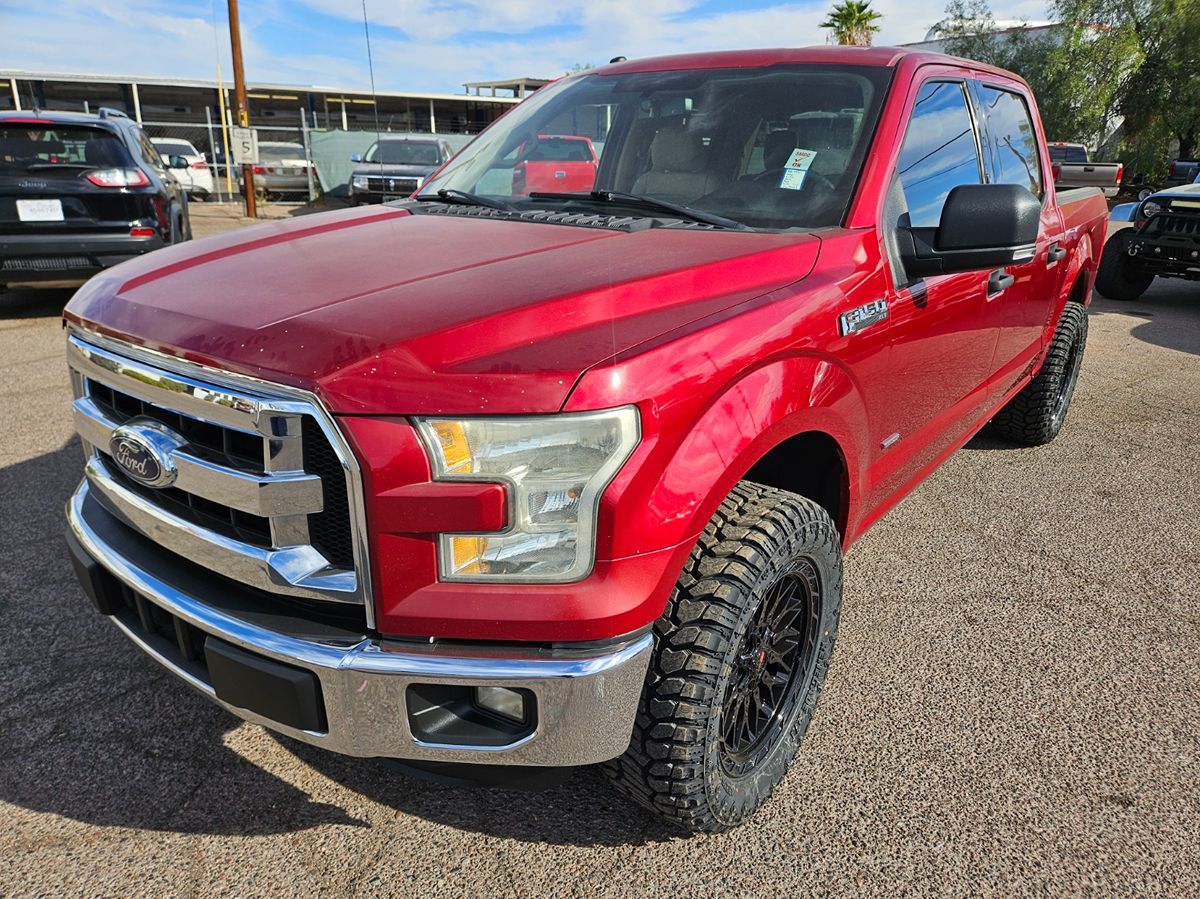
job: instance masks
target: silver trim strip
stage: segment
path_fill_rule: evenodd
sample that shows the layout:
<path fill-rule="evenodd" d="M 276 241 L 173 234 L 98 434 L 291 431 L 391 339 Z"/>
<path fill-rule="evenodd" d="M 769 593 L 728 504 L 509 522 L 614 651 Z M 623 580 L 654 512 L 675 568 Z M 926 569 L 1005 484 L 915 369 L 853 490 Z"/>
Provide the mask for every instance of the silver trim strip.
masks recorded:
<path fill-rule="evenodd" d="M 213 463 L 181 450 L 169 453 L 178 471 L 173 485 L 183 491 L 244 512 L 262 517 L 316 513 L 323 510 L 323 495 L 321 481 L 318 476 L 295 471 L 287 471 L 258 476 Z M 102 452 L 106 452 L 113 432 L 120 425 L 105 414 L 95 402 L 85 396 L 73 403 L 74 423 L 80 437 Z"/>
<path fill-rule="evenodd" d="M 200 527 L 125 489 L 109 475 L 106 462 L 94 455 L 85 465 L 86 484 L 95 491 L 96 499 L 125 524 L 166 549 L 194 563 L 251 587 L 281 594 L 357 605 L 361 603 L 354 573 L 330 568 L 326 558 L 309 545 L 270 549 L 253 546 Z"/>
<path fill-rule="evenodd" d="M 315 394 L 308 391 L 224 371 L 121 342 L 73 324 L 68 327 L 68 360 L 76 396 L 82 395 L 84 378 L 90 378 L 156 405 L 212 423 L 261 436 L 267 449 L 266 476 L 272 481 L 288 479 L 280 475 L 295 475 L 299 455 L 301 415 L 318 424 L 341 464 L 346 483 L 353 544 L 354 572 L 328 568 L 319 579 L 312 574 L 310 562 L 295 553 L 278 560 L 273 571 L 258 576 L 264 588 L 282 594 L 300 595 L 337 602 L 355 602 L 363 605 L 368 627 L 376 626 L 362 480 L 357 459 L 334 419 Z M 287 541 L 308 537 L 305 513 L 291 514 L 291 510 L 272 519 L 272 536 Z M 268 510 L 276 500 L 275 496 L 252 500 Z M 228 541 L 228 548 L 254 549 L 240 542 Z M 293 547 L 286 541 L 275 552 L 288 552 Z M 240 508 L 226 498 L 213 501 Z M 85 444 L 98 445 L 85 434 Z M 126 500 L 134 495 L 122 490 Z"/>
<path fill-rule="evenodd" d="M 365 638 L 351 646 L 297 639 L 238 619 L 182 592 L 112 551 L 83 514 L 89 486 L 84 482 L 67 504 L 68 527 L 85 550 L 130 589 L 204 632 L 258 654 L 312 671 L 320 680 L 329 731 L 322 733 L 293 729 L 221 701 L 210 687 L 160 653 L 151 639 L 114 619 L 122 631 L 161 665 L 234 714 L 307 743 L 349 755 L 439 761 L 550 766 L 592 764 L 619 756 L 627 747 L 653 644 L 653 634 L 645 633 L 605 649 L 582 648 L 578 653 L 497 645 L 445 649 L 436 645 L 418 646 Z M 418 742 L 409 728 L 405 697 L 408 685 L 415 682 L 522 688 L 532 691 L 537 699 L 538 723 L 535 734 L 501 747 L 462 747 Z"/>

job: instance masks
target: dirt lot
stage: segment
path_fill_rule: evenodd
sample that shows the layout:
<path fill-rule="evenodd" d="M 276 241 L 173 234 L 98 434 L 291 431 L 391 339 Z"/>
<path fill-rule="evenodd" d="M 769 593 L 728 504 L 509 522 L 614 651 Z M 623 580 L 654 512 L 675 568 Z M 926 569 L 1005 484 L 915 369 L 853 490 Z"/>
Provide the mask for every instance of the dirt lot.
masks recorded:
<path fill-rule="evenodd" d="M 1200 503 L 1200 287 L 1169 281 L 1133 305 L 1096 301 L 1080 387 L 1064 435 L 1046 449 L 1015 449 L 977 437 L 859 543 L 850 556 L 842 633 L 821 707 L 792 774 L 762 815 L 734 834 L 681 839 L 615 798 L 594 771 L 582 770 L 566 785 L 540 794 L 442 789 L 392 773 L 377 763 L 339 758 L 271 735 L 208 704 L 145 658 L 88 606 L 72 575 L 62 540 L 62 504 L 80 476 L 81 455 L 71 433 L 59 314 L 69 290 L 0 294 L 0 817 L 0 895 L 550 896 L 877 895 L 1200 896 Z M 235 224 L 215 208 L 198 217 L 197 234 Z"/>

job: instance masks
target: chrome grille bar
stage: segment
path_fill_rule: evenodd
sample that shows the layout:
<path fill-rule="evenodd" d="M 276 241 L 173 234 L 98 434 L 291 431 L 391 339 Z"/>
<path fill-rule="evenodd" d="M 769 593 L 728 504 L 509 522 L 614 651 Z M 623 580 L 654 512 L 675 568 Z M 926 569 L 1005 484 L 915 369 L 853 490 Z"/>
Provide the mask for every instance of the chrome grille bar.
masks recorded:
<path fill-rule="evenodd" d="M 172 453 L 178 472 L 175 486 L 180 490 L 247 513 L 265 517 L 301 515 L 323 511 L 322 484 L 317 476 L 290 470 L 258 476 L 215 464 L 183 451 Z M 81 438 L 105 453 L 113 432 L 119 425 L 88 397 L 82 397 L 73 403 L 75 427 Z"/>
<path fill-rule="evenodd" d="M 68 359 L 75 399 L 72 414 L 88 455 L 86 478 L 92 496 L 125 524 L 169 552 L 254 588 L 285 596 L 363 606 L 368 627 L 373 626 L 361 486 L 356 462 L 340 432 L 314 395 L 307 392 L 215 370 L 72 328 L 68 335 Z M 129 480 L 108 454 L 114 430 L 134 421 L 130 407 L 153 419 L 181 423 L 199 444 L 184 444 L 168 453 L 177 473 L 173 485 L 162 491 Z M 345 501 L 354 566 L 347 568 L 351 550 L 336 550 L 330 557 L 344 556 L 347 562 L 337 567 L 310 541 L 309 516 L 316 515 L 330 527 L 328 515 L 341 511 L 326 508 L 326 486 L 319 475 L 305 470 L 305 439 L 316 439 L 326 462 L 318 470 L 326 477 L 345 478 L 345 489 L 334 492 L 336 506 Z M 226 454 L 212 451 L 214 433 L 217 449 L 224 441 Z M 237 433 L 236 456 L 228 456 Z M 222 509 L 231 518 L 218 521 Z"/>

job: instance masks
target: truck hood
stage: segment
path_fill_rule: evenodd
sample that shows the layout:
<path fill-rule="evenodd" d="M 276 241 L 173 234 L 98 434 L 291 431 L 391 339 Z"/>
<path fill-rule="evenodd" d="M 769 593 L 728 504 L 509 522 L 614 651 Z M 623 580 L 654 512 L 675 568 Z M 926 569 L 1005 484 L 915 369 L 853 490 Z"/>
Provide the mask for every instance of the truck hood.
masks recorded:
<path fill-rule="evenodd" d="M 559 410 L 580 375 L 592 366 L 656 336 L 805 277 L 814 266 L 821 241 L 814 236 L 653 228 L 635 232 L 459 215 L 409 213 L 405 208 L 372 207 L 271 223 L 162 250 L 96 275 L 68 304 L 65 318 L 83 327 L 190 361 L 315 391 L 334 412 L 346 414 L 418 414 L 539 413 Z"/>
<path fill-rule="evenodd" d="M 1193 183 L 1174 187 L 1158 191 L 1152 195 L 1151 199 L 1158 199 L 1162 198 L 1171 199 L 1187 199 L 1200 201 L 1200 184 Z"/>

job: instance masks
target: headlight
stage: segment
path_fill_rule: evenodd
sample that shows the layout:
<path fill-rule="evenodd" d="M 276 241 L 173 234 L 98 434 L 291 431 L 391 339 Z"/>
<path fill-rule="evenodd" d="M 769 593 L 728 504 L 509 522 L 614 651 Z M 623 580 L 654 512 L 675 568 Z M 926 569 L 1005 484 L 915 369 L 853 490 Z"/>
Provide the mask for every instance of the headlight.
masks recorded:
<path fill-rule="evenodd" d="M 352 184 L 355 189 L 366 189 L 368 185 L 368 176 L 364 174 L 354 174 L 352 177 Z"/>
<path fill-rule="evenodd" d="M 1163 212 L 1163 207 L 1158 203 L 1148 200 L 1143 203 L 1140 212 L 1141 219 L 1148 219 Z"/>
<path fill-rule="evenodd" d="M 602 492 L 633 451 L 639 439 L 639 418 L 635 406 L 597 412 L 524 418 L 418 419 L 418 428 L 433 464 L 435 479 L 504 482 L 509 491 L 509 527 L 497 534 L 439 534 L 438 554 L 441 579 L 459 581 L 569 582 L 587 576 L 594 562 L 597 509 Z"/>

